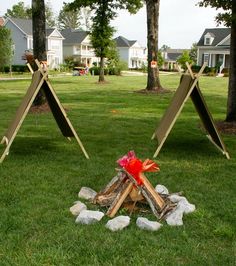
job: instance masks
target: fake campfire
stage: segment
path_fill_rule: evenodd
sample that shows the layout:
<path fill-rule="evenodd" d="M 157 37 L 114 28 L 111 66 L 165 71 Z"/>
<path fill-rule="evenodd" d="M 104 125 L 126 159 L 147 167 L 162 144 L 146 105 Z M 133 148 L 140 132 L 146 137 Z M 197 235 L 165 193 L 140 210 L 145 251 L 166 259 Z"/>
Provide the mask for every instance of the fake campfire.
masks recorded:
<path fill-rule="evenodd" d="M 160 169 L 158 165 L 154 162 L 148 159 L 143 162 L 135 156 L 135 152 L 131 151 L 120 159 L 117 162 L 120 167 L 117 169 L 118 173 L 107 185 L 104 189 L 97 193 L 93 200 L 93 203 L 104 207 L 108 207 L 106 215 L 113 218 L 121 207 L 129 210 L 130 214 L 137 209 L 136 206 L 138 202 L 143 204 L 147 203 L 158 220 L 164 219 L 168 213 L 176 207 L 176 204 L 170 201 L 166 194 L 159 194 L 154 188 L 144 174 L 146 172 L 158 172 Z"/>
<path fill-rule="evenodd" d="M 178 226 L 183 225 L 183 214 L 187 214 L 193 212 L 195 209 L 195 205 L 189 203 L 188 200 L 179 193 L 169 194 L 168 189 L 164 186 L 159 184 L 154 188 L 145 175 L 146 172 L 157 172 L 160 170 L 158 165 L 154 162 L 148 159 L 143 162 L 135 156 L 135 152 L 131 151 L 128 154 L 119 159 L 117 162 L 119 166 L 117 175 L 98 193 L 92 189 L 87 187 L 82 187 L 80 190 L 78 195 L 80 199 L 84 199 L 102 207 L 102 210 L 107 209 L 106 214 L 110 219 L 105 225 L 109 230 L 114 231 L 121 230 L 129 225 L 132 213 L 135 212 L 139 214 L 143 213 L 136 221 L 136 225 L 141 229 L 156 231 L 163 225 L 157 221 L 151 221 L 141 216 L 151 210 L 157 219 L 158 220 L 165 220 L 168 225 L 173 226 Z M 82 201 L 76 201 L 70 209 L 71 213 L 76 217 L 75 223 L 80 224 L 89 224 L 99 222 L 105 214 L 103 211 L 87 210 L 87 206 Z M 129 216 L 120 215 L 116 216 L 116 215 L 120 208 L 129 210 Z"/>

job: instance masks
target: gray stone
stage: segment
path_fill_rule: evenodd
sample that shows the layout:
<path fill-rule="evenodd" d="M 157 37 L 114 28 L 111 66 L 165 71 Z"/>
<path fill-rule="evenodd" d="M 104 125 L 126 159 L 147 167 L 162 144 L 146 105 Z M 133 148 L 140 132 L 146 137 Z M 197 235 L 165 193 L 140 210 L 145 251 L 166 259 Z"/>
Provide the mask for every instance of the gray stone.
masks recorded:
<path fill-rule="evenodd" d="M 92 189 L 88 187 L 82 187 L 78 194 L 78 197 L 84 199 L 89 200 L 93 200 L 97 193 L 97 192 Z"/>
<path fill-rule="evenodd" d="M 187 214 L 192 212 L 195 211 L 196 208 L 194 204 L 190 204 L 186 198 L 186 197 L 181 196 L 173 194 L 169 196 L 169 198 L 172 202 L 177 203 L 177 205 L 175 209 L 167 216 L 166 221 L 168 225 L 176 226 L 183 225 L 183 214 Z"/>
<path fill-rule="evenodd" d="M 155 190 L 160 194 L 167 194 L 168 196 L 169 192 L 168 189 L 163 185 L 159 184 L 155 187 Z"/>
<path fill-rule="evenodd" d="M 90 224 L 95 223 L 101 220 L 104 215 L 104 213 L 99 211 L 86 210 L 82 210 L 84 211 L 81 211 L 77 218 L 76 219 L 76 223 L 86 224 Z"/>
<path fill-rule="evenodd" d="M 178 206 L 166 217 L 166 221 L 168 225 L 173 226 L 179 226 L 183 225 L 183 219 L 182 221 L 183 215 L 183 210 Z"/>
<path fill-rule="evenodd" d="M 171 201 L 174 203 L 176 203 L 184 199 L 187 199 L 185 197 L 177 195 L 178 194 L 172 194 L 168 197 L 170 200 Z"/>
<path fill-rule="evenodd" d="M 155 231 L 161 228 L 162 226 L 162 224 L 155 221 L 151 221 L 146 218 L 142 217 L 138 217 L 136 221 L 136 225 L 140 228 L 146 230 Z"/>
<path fill-rule="evenodd" d="M 79 201 L 77 201 L 71 208 L 70 206 L 70 211 L 74 216 L 78 216 L 80 213 L 82 211 L 87 209 L 87 206 L 83 203 Z"/>
<path fill-rule="evenodd" d="M 181 200 L 180 200 L 177 205 L 178 206 L 182 209 L 183 213 L 186 214 L 194 212 L 196 208 L 194 204 L 190 204 L 186 198 Z"/>
<path fill-rule="evenodd" d="M 112 231 L 116 231 L 121 230 L 129 225 L 130 221 L 130 217 L 128 216 L 118 216 L 113 219 L 109 220 L 105 226 Z"/>
<path fill-rule="evenodd" d="M 186 197 L 181 196 L 173 194 L 169 196 L 169 198 L 172 202 L 177 203 L 177 205 L 183 212 L 183 213 L 187 214 L 192 212 L 195 211 L 196 208 L 194 204 L 190 204 L 186 198 Z"/>

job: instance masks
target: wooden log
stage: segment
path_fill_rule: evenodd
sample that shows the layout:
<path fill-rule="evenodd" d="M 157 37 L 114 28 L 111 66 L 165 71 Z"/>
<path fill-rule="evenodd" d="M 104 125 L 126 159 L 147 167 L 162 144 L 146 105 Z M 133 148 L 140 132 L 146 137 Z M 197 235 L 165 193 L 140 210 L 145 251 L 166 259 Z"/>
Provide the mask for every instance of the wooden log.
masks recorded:
<path fill-rule="evenodd" d="M 164 209 L 163 208 L 165 204 L 164 200 L 161 197 L 158 193 L 153 187 L 149 181 L 144 175 L 145 174 L 141 174 L 141 177 L 143 181 L 143 185 L 145 186 L 156 202 L 160 209 Z"/>
<path fill-rule="evenodd" d="M 108 210 L 106 214 L 111 218 L 113 218 L 121 206 L 124 201 L 131 191 L 133 187 L 133 183 L 129 180 L 128 180 L 123 184 L 122 189 L 117 195 L 117 196 Z"/>

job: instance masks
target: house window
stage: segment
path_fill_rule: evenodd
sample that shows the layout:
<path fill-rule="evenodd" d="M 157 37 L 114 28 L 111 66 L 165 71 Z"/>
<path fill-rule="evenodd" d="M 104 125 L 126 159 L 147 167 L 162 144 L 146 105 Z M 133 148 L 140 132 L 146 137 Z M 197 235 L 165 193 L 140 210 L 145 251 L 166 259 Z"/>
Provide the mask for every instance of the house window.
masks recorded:
<path fill-rule="evenodd" d="M 205 61 L 208 65 L 209 61 L 209 54 L 208 53 L 203 55 L 203 60 L 205 64 Z"/>
<path fill-rule="evenodd" d="M 51 40 L 51 50 L 59 50 L 60 48 L 60 44 L 58 40 Z"/>
<path fill-rule="evenodd" d="M 205 40 L 205 45 L 210 45 L 211 43 L 211 39 L 208 37 L 206 37 Z"/>
<path fill-rule="evenodd" d="M 28 49 L 27 47 L 28 50 L 33 49 L 33 40 L 34 39 L 30 38 L 28 40 Z"/>

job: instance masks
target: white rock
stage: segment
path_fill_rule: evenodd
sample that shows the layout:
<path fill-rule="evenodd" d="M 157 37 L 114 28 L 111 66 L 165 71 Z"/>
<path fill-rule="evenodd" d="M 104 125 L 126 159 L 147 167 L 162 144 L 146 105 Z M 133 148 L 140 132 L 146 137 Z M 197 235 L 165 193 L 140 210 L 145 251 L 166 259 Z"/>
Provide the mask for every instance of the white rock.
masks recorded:
<path fill-rule="evenodd" d="M 146 230 L 155 231 L 161 228 L 162 224 L 159 223 L 154 221 L 151 221 L 146 218 L 142 217 L 138 217 L 136 221 L 136 225 L 140 228 Z"/>
<path fill-rule="evenodd" d="M 171 201 L 174 203 L 176 203 L 184 199 L 186 200 L 186 198 L 182 196 L 180 196 L 176 194 L 172 194 L 168 197 L 170 200 Z"/>
<path fill-rule="evenodd" d="M 187 214 L 192 212 L 195 211 L 196 208 L 194 204 L 190 204 L 186 198 L 186 197 L 181 196 L 177 195 L 173 195 L 175 194 L 171 195 L 170 194 L 169 198 L 172 202 L 177 203 L 177 205 L 183 212 L 183 213 Z"/>
<path fill-rule="evenodd" d="M 77 216 L 81 213 L 80 212 L 87 209 L 87 206 L 83 203 L 79 201 L 77 201 L 76 204 L 75 204 L 70 208 L 70 212 L 74 215 Z"/>
<path fill-rule="evenodd" d="M 183 225 L 183 219 L 182 221 L 183 215 L 183 210 L 178 206 L 166 217 L 166 221 L 168 225 L 173 226 L 179 226 Z"/>
<path fill-rule="evenodd" d="M 121 230 L 129 225 L 130 221 L 130 217 L 128 216 L 118 216 L 113 219 L 109 220 L 105 226 L 112 231 L 114 231 Z"/>
<path fill-rule="evenodd" d="M 84 211 L 81 211 L 77 218 L 76 219 L 76 223 L 86 224 L 90 224 L 95 223 L 101 220 L 104 215 L 104 213 L 99 211 L 86 210 L 82 210 Z"/>
<path fill-rule="evenodd" d="M 169 194 L 169 192 L 167 188 L 163 185 L 158 184 L 155 188 L 156 191 L 160 194 Z"/>
<path fill-rule="evenodd" d="M 196 208 L 194 204 L 190 204 L 187 199 L 183 199 L 179 201 L 177 205 L 178 207 L 182 209 L 183 213 L 186 214 L 194 212 Z"/>
<path fill-rule="evenodd" d="M 84 199 L 89 200 L 93 200 L 97 193 L 97 192 L 92 189 L 88 187 L 82 187 L 78 194 L 78 197 Z"/>

